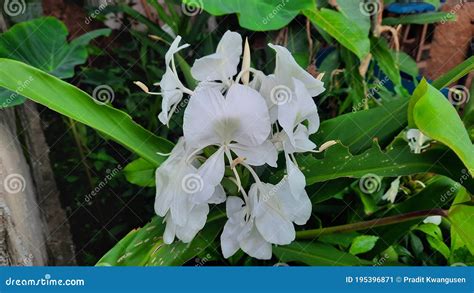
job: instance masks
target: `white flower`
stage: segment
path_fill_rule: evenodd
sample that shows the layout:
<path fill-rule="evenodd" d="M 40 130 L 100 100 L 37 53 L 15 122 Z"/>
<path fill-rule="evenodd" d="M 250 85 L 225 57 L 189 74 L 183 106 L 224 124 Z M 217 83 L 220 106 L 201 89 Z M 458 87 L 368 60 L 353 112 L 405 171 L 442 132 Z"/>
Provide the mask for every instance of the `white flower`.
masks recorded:
<path fill-rule="evenodd" d="M 222 187 L 216 184 L 212 184 L 205 180 L 200 170 L 193 163 L 189 158 L 184 139 L 180 139 L 174 148 L 169 158 L 156 170 L 156 186 L 155 211 L 157 215 L 164 217 L 167 224 L 166 241 L 174 239 L 175 234 L 184 242 L 190 241 L 194 236 L 203 226 L 206 220 L 209 209 L 207 203 L 219 203 L 225 200 Z"/>
<path fill-rule="evenodd" d="M 240 61 L 240 57 L 242 53 L 242 37 L 237 32 L 226 31 L 218 45 L 215 53 L 196 60 L 191 69 L 191 73 L 196 80 L 201 81 L 219 81 L 228 82 L 237 72 L 237 67 Z"/>
<path fill-rule="evenodd" d="M 278 85 L 284 85 L 291 88 L 293 84 L 293 79 L 298 79 L 304 86 L 307 90 L 311 98 L 320 94 L 325 90 L 323 82 L 315 78 L 305 70 L 299 66 L 289 51 L 284 47 L 272 44 L 268 44 L 271 48 L 275 50 L 276 54 L 276 60 L 275 71 L 274 75 Z"/>
<path fill-rule="evenodd" d="M 225 98 L 217 89 L 210 87 L 201 88 L 192 96 L 185 111 L 183 129 L 186 140 L 190 147 L 198 149 L 213 145 L 217 146 L 218 150 L 202 165 L 203 172 L 210 182 L 217 184 L 222 178 L 224 174 L 224 154 L 232 162 L 231 150 L 240 157 L 245 158 L 245 162 L 256 167 L 266 163 L 272 166 L 276 166 L 277 152 L 274 146 L 268 139 L 270 132 L 270 123 L 267 109 L 264 101 L 258 92 L 245 85 L 234 84 L 229 89 Z"/>
<path fill-rule="evenodd" d="M 426 218 L 423 221 L 424 224 L 429 223 L 437 225 L 440 225 L 442 221 L 442 217 L 440 216 L 430 216 Z"/>
<path fill-rule="evenodd" d="M 228 197 L 226 203 L 226 208 L 228 219 L 221 235 L 221 247 L 224 258 L 228 258 L 234 254 L 240 248 L 249 255 L 258 259 L 270 259 L 272 254 L 271 243 L 267 242 L 258 231 L 255 225 L 255 221 L 253 215 L 253 211 L 257 199 L 255 194 L 250 194 L 249 201 L 245 206 L 243 200 L 238 197 L 232 196 Z"/>
<path fill-rule="evenodd" d="M 189 44 L 185 44 L 179 47 L 180 40 L 181 42 L 181 37 L 178 35 L 171 45 L 165 56 L 166 70 L 159 84 L 161 88 L 162 100 L 162 111 L 158 117 L 160 121 L 164 124 L 168 125 L 170 119 L 175 109 L 170 109 L 179 104 L 183 96 L 183 92 L 190 94 L 189 90 L 183 85 L 178 76 L 174 59 L 174 54 L 185 48 L 189 46 Z"/>
<path fill-rule="evenodd" d="M 291 193 L 289 182 L 286 178 L 276 185 L 258 182 L 253 184 L 250 189 L 248 196 L 243 192 L 247 205 L 239 197 L 229 197 L 227 200 L 227 210 L 228 220 L 224 227 L 221 237 L 221 246 L 224 257 L 229 258 L 240 248 L 250 256 L 260 259 L 271 259 L 271 244 L 284 245 L 291 243 L 295 238 L 295 230 L 293 223 L 300 225 L 305 224 L 309 219 L 311 212 L 311 203 L 306 193 L 295 198 Z"/>
<path fill-rule="evenodd" d="M 402 177 L 398 177 L 391 183 L 390 187 L 383 196 L 382 199 L 385 200 L 389 201 L 392 203 L 394 203 L 399 190 L 400 182 L 400 178 Z"/>
<path fill-rule="evenodd" d="M 409 129 L 406 134 L 409 146 L 412 152 L 416 153 L 417 154 L 421 153 L 423 149 L 429 147 L 429 144 L 425 144 L 431 140 L 431 138 L 423 134 L 420 130 L 416 129 Z"/>
<path fill-rule="evenodd" d="M 138 86 L 145 92 L 152 95 L 162 95 L 162 110 L 159 114 L 158 117 L 161 123 L 168 125 L 172 116 L 183 97 L 183 93 L 192 94 L 193 92 L 185 87 L 178 77 L 174 58 L 174 54 L 189 46 L 189 44 L 178 46 L 182 38 L 178 35 L 171 45 L 165 56 L 166 70 L 159 83 L 161 90 L 159 93 L 155 92 L 150 92 L 147 86 L 141 82 L 137 81 L 134 83 Z"/>

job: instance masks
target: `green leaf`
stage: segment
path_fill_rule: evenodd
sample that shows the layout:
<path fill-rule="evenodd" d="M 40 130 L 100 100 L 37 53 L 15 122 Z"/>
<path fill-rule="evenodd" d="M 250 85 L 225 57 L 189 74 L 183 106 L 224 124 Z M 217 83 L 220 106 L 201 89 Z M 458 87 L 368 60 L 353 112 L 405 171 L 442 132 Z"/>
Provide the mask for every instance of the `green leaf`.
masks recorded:
<path fill-rule="evenodd" d="M 217 212 L 210 215 L 205 227 L 190 243 L 184 243 L 176 241 L 169 245 L 163 243 L 163 236 L 165 225 L 162 218 L 154 217 L 148 224 L 141 228 L 131 231 L 100 259 L 96 266 L 175 266 L 182 265 L 203 251 L 213 243 L 224 223 L 224 213 Z"/>
<path fill-rule="evenodd" d="M 471 57 L 467 59 L 460 64 L 456 66 L 452 69 L 446 73 L 434 80 L 432 84 L 435 88 L 440 89 L 447 86 L 463 77 L 474 70 L 474 56 L 471 56 Z"/>
<path fill-rule="evenodd" d="M 441 230 L 437 225 L 430 223 L 425 223 L 427 224 L 422 224 L 415 229 L 416 230 L 420 231 L 434 238 L 436 238 L 440 240 L 444 239 L 443 238 Z"/>
<path fill-rule="evenodd" d="M 79 89 L 55 77 L 23 63 L 6 59 L 0 59 L 0 86 L 13 91 L 18 91 L 17 86 L 29 80 L 28 85 L 22 88 L 21 94 L 36 102 L 41 104 L 59 113 L 91 127 L 105 134 L 156 166 L 160 165 L 166 158 L 156 153 L 169 153 L 173 147 L 172 143 L 163 138 L 158 137 L 134 122 L 129 115 L 112 107 L 99 103 L 86 93 Z"/>
<path fill-rule="evenodd" d="M 408 117 L 409 125 L 417 128 L 424 134 L 439 142 L 443 143 L 455 152 L 469 170 L 474 170 L 474 146 L 471 142 L 469 135 L 463 123 L 456 110 L 444 95 L 435 88 L 426 82 L 426 80 L 422 80 L 414 92 L 410 101 Z"/>
<path fill-rule="evenodd" d="M 316 6 L 314 0 L 300 0 L 296 1 L 284 0 L 277 1 L 271 0 L 236 0 L 232 1 L 224 0 L 202 0 L 198 1 L 192 0 L 183 0 L 183 3 L 194 9 L 198 9 L 195 7 L 200 7 L 211 14 L 219 16 L 220 15 L 231 14 L 236 13 L 239 18 L 239 23 L 241 27 L 251 30 L 258 31 L 264 31 L 280 29 L 285 26 L 304 9 L 310 9 Z"/>
<path fill-rule="evenodd" d="M 332 10 L 323 8 L 320 10 L 315 9 L 302 11 L 308 17 L 313 24 L 329 34 L 337 40 L 340 44 L 356 54 L 359 59 L 363 59 L 370 51 L 370 42 L 367 33 L 362 29 L 356 25 L 342 13 Z"/>
<path fill-rule="evenodd" d="M 62 79 L 69 78 L 74 76 L 74 67 L 84 63 L 88 57 L 86 47 L 91 40 L 100 36 L 109 36 L 111 29 L 104 29 L 87 33 L 68 44 L 67 41 L 68 32 L 66 26 L 60 21 L 53 17 L 44 17 L 17 24 L 0 36 L 0 58 L 14 59 L 23 62 L 52 74 Z"/>
<path fill-rule="evenodd" d="M 56 18 L 50 17 L 44 17 L 21 23 L 15 25 L 6 32 L 0 35 L 0 58 L 5 58 L 14 59 L 36 67 L 63 79 L 73 77 L 75 66 L 85 63 L 88 56 L 86 47 L 92 39 L 102 36 L 109 36 L 111 29 L 103 29 L 90 32 L 85 34 L 74 40 L 69 45 L 67 42 L 68 31 L 64 24 Z M 0 106 L 4 108 L 22 104 L 26 99 L 23 95 L 4 89 L 0 88 Z M 21 88 L 18 84 L 16 88 Z"/>
<path fill-rule="evenodd" d="M 360 73 L 359 68 L 360 63 L 356 55 L 350 51 L 344 48 L 340 48 L 340 54 L 342 61 L 343 59 L 345 69 L 344 72 L 345 79 L 348 81 L 350 88 L 349 87 L 348 97 L 345 102 L 341 105 L 339 109 L 339 113 L 345 112 L 347 103 L 351 101 L 353 105 L 353 112 L 365 108 L 366 104 L 368 104 L 368 97 L 365 91 L 365 81 Z"/>
<path fill-rule="evenodd" d="M 382 38 L 378 38 L 372 37 L 371 40 L 371 52 L 375 60 L 381 69 L 389 78 L 393 82 L 395 86 L 401 86 L 401 80 L 400 71 L 398 65 L 391 52 L 386 41 Z"/>
<path fill-rule="evenodd" d="M 410 175 L 430 172 L 449 176 L 459 181 L 471 190 L 474 190 L 473 181 L 455 154 L 445 148 L 433 148 L 420 154 L 416 154 L 412 153 L 407 145 L 407 142 L 401 139 L 397 139 L 386 151 L 382 151 L 376 143 L 368 150 L 358 155 L 353 155 L 349 152 L 348 148 L 340 144 L 335 145 L 326 150 L 323 158 L 317 158 L 312 155 L 303 155 L 297 157 L 299 166 L 304 174 L 308 185 L 318 182 L 322 182 L 343 177 L 360 178 L 368 174 L 373 174 L 383 177 L 393 177 Z"/>
<path fill-rule="evenodd" d="M 385 103 L 375 108 L 342 115 L 322 122 L 320 128 L 316 134 L 310 138 L 319 145 L 330 140 L 338 140 L 344 145 L 348 146 L 351 153 L 358 154 L 372 147 L 374 138 L 383 146 L 388 145 L 398 133 L 406 127 L 407 121 L 407 117 L 408 99 L 401 98 L 395 101 Z"/>
<path fill-rule="evenodd" d="M 391 50 L 390 53 L 400 69 L 400 71 L 404 72 L 412 76 L 413 77 L 417 77 L 419 74 L 419 69 L 417 64 L 415 60 L 409 55 L 402 51 L 398 52 Z"/>
<path fill-rule="evenodd" d="M 139 186 L 146 187 L 151 187 L 155 186 L 155 172 L 156 168 L 155 164 L 151 163 L 146 160 L 140 158 L 134 161 L 133 161 L 126 166 L 123 171 L 127 180 L 131 183 Z"/>
<path fill-rule="evenodd" d="M 298 262 L 313 266 L 345 266 L 366 265 L 370 265 L 371 263 L 344 252 L 338 250 L 332 246 L 316 242 L 295 241 L 289 245 L 283 246 L 273 246 L 273 254 L 283 262 Z"/>
<path fill-rule="evenodd" d="M 430 12 L 428 13 L 421 13 L 417 14 L 405 15 L 398 17 L 389 17 L 383 18 L 382 24 L 389 26 L 395 26 L 400 24 L 404 25 L 405 24 L 427 24 L 441 22 L 456 21 L 456 15 L 452 13 L 448 12 Z"/>
<path fill-rule="evenodd" d="M 350 253 L 354 255 L 365 253 L 371 250 L 375 245 L 379 238 L 378 236 L 368 235 L 363 235 L 356 237 L 353 241 L 349 250 Z"/>
<path fill-rule="evenodd" d="M 450 208 L 448 218 L 452 225 L 451 227 L 454 231 L 463 241 L 473 256 L 474 254 L 474 206 L 471 205 L 455 204 Z"/>
<path fill-rule="evenodd" d="M 447 259 L 449 259 L 450 255 L 450 250 L 448 246 L 441 240 L 437 238 L 431 236 L 427 236 L 427 241 L 432 248 L 440 253 Z"/>

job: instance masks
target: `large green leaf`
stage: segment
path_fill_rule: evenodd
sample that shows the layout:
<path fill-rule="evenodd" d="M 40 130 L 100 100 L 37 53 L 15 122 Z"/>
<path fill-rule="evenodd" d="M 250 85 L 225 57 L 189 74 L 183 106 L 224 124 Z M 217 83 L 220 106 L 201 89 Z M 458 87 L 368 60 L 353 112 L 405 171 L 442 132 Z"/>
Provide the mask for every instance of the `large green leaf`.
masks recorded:
<path fill-rule="evenodd" d="M 28 81 L 28 85 L 22 88 L 21 94 L 36 102 L 41 104 L 59 113 L 91 127 L 105 134 L 136 153 L 141 157 L 158 166 L 165 158 L 156 153 L 169 153 L 172 147 L 172 143 L 155 135 L 134 122 L 129 115 L 112 107 L 98 102 L 81 90 L 57 78 L 38 69 L 17 61 L 6 59 L 0 59 L 0 86 L 13 91 L 18 91 L 18 85 Z"/>
<path fill-rule="evenodd" d="M 370 51 L 370 43 L 367 32 L 366 32 L 357 25 L 354 25 L 354 23 L 342 13 L 332 10 L 323 8 L 320 10 L 315 9 L 309 10 L 305 10 L 304 14 L 310 19 L 313 24 L 329 34 L 337 40 L 340 44 L 348 49 L 358 56 L 362 60 Z"/>
<path fill-rule="evenodd" d="M 103 29 L 90 32 L 83 35 L 69 43 L 67 41 L 68 32 L 66 27 L 62 22 L 55 18 L 51 17 L 44 17 L 21 23 L 15 25 L 8 31 L 0 35 L 0 58 L 5 58 L 17 60 L 33 66 L 63 79 L 74 76 L 74 69 L 76 65 L 84 64 L 88 57 L 88 53 L 86 47 L 91 40 L 100 36 L 109 36 L 111 29 Z M 24 103 L 25 97 L 19 94 L 4 89 L 0 89 L 0 106 L 5 107 L 12 106 Z"/>
<path fill-rule="evenodd" d="M 453 106 L 443 94 L 423 79 L 416 89 L 410 101 L 409 107 L 408 120 L 411 127 L 416 127 L 424 134 L 446 145 L 456 153 L 468 169 L 474 171 L 474 146 L 471 141 L 468 133 L 461 119 Z"/>
<path fill-rule="evenodd" d="M 473 182 L 468 173 L 454 153 L 443 147 L 435 147 L 421 154 L 416 154 L 412 153 L 405 140 L 398 139 L 385 151 L 381 150 L 378 144 L 374 143 L 372 147 L 363 153 L 356 155 L 352 155 L 347 147 L 340 144 L 335 145 L 329 148 L 321 158 L 317 158 L 313 155 L 299 156 L 298 159 L 299 165 L 306 178 L 308 185 L 318 182 L 322 182 L 343 177 L 360 178 L 368 174 L 373 174 L 383 177 L 393 177 L 417 174 L 430 172 L 449 176 L 456 180 L 460 181 L 471 190 L 474 190 Z"/>
<path fill-rule="evenodd" d="M 394 26 L 401 24 L 425 24 L 441 22 L 456 21 L 456 15 L 452 13 L 448 12 L 431 12 L 429 13 L 413 14 L 409 15 L 405 15 L 398 17 L 387 17 L 383 19 L 382 23 L 383 25 Z"/>
<path fill-rule="evenodd" d="M 340 251 L 329 245 L 317 242 L 295 241 L 289 245 L 283 246 L 277 246 L 273 247 L 273 254 L 277 256 L 282 262 L 298 262 L 313 266 L 345 266 L 366 265 L 370 265 L 370 262 L 360 259 L 348 253 Z"/>
<path fill-rule="evenodd" d="M 162 218 L 154 217 L 151 221 L 143 227 L 130 232 L 99 260 L 96 266 L 175 266 L 182 265 L 203 251 L 213 243 L 224 223 L 224 213 L 217 212 L 210 215 L 205 228 L 200 232 L 196 236 L 190 243 L 185 243 L 178 241 L 168 245 L 163 243 L 162 235 L 165 229 L 165 225 Z"/>
<path fill-rule="evenodd" d="M 296 1 L 284 0 L 279 1 L 271 0 L 235 0 L 231 1 L 225 0 L 182 0 L 188 7 L 183 8 L 195 12 L 200 8 L 214 15 L 237 14 L 239 18 L 239 24 L 244 28 L 256 31 L 266 31 L 279 29 L 285 26 L 304 9 L 311 9 L 316 5 L 314 0 L 300 0 Z"/>
<path fill-rule="evenodd" d="M 110 34 L 110 29 L 104 29 L 88 33 L 74 40 L 70 43 L 67 42 L 68 31 L 65 25 L 60 21 L 53 17 L 44 17 L 21 23 L 15 25 L 9 30 L 0 36 L 0 58 L 14 59 L 20 61 L 52 74 L 62 79 L 69 78 L 74 76 L 74 67 L 84 63 L 88 56 L 86 47 L 92 39 L 102 36 Z"/>
<path fill-rule="evenodd" d="M 375 108 L 345 114 L 322 122 L 320 128 L 317 133 L 310 138 L 319 145 L 330 140 L 339 140 L 343 144 L 349 147 L 352 154 L 357 154 L 371 147 L 374 139 L 378 140 L 381 146 L 385 146 L 392 141 L 395 136 L 407 126 L 407 119 L 408 99 L 404 98 L 398 100 L 387 102 Z"/>
<path fill-rule="evenodd" d="M 457 203 L 452 206 L 449 211 L 449 219 L 451 223 L 451 227 L 452 229 L 464 243 L 472 254 L 474 255 L 474 207 L 472 204 L 472 199 L 465 203 Z"/>
<path fill-rule="evenodd" d="M 434 80 L 432 84 L 435 88 L 440 89 L 447 86 L 463 77 L 474 70 L 474 56 L 471 56 L 471 57 L 467 59 L 458 65 L 456 66 L 446 73 Z"/>

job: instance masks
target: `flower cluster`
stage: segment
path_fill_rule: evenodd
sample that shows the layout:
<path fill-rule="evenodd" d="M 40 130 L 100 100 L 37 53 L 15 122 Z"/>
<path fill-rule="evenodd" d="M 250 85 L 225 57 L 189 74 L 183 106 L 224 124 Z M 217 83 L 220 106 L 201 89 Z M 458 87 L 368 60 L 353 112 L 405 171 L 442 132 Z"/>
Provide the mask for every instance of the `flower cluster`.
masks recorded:
<path fill-rule="evenodd" d="M 164 243 L 171 243 L 176 238 L 189 243 L 205 225 L 210 205 L 226 202 L 227 221 L 221 235 L 221 246 L 224 257 L 229 258 L 239 249 L 258 259 L 270 259 L 272 252 L 272 244 L 283 245 L 291 243 L 295 238 L 295 225 L 304 225 L 311 216 L 312 205 L 305 190 L 306 180 L 295 159 L 294 153 L 315 151 L 316 146 L 308 137 L 319 129 L 319 118 L 316 105 L 312 98 L 324 91 L 323 83 L 300 67 L 286 48 L 276 45 L 268 44 L 276 53 L 276 65 L 274 73 L 269 75 L 250 67 L 250 52 L 247 41 L 243 47 L 242 37 L 236 32 L 227 31 L 219 43 L 215 53 L 196 60 L 191 69 L 191 74 L 199 83 L 194 90 L 188 89 L 179 79 L 173 55 L 189 45 L 180 45 L 181 37 L 175 39 L 165 57 L 166 71 L 159 83 L 161 92 L 150 92 L 144 84 L 136 82 L 145 92 L 162 96 L 162 110 L 158 119 L 167 126 L 183 96 L 189 94 L 189 101 L 184 113 L 183 129 L 184 135 L 178 142 L 167 159 L 156 171 L 156 191 L 155 210 L 158 215 L 164 217 L 166 224 Z M 276 168 L 279 152 L 285 160 L 286 175 L 276 184 L 262 182 L 255 167 L 267 165 Z M 235 183 L 241 196 L 227 196 L 221 183 L 224 177 Z M 248 170 L 253 182 L 248 190 L 242 187 L 239 169 Z"/>

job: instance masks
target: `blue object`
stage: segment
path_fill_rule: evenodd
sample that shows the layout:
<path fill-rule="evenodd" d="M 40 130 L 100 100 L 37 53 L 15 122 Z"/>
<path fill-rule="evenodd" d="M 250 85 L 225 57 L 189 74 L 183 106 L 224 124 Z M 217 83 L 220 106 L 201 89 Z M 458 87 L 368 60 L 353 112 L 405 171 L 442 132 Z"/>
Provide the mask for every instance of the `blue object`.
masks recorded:
<path fill-rule="evenodd" d="M 392 3 L 385 7 L 385 9 L 389 12 L 397 14 L 411 14 L 420 13 L 431 12 L 436 10 L 435 6 L 428 3 L 419 2 L 415 3 Z"/>
<path fill-rule="evenodd" d="M 337 293 L 341 292 L 386 293 L 414 293 L 427 292 L 431 293 L 462 292 L 470 293 L 474 291 L 474 267 L 467 267 L 463 263 L 453 264 L 459 267 L 378 267 L 384 262 L 363 267 L 170 267 L 0 267 L 0 292 L 159 292 L 204 292 L 208 293 L 235 292 L 269 292 L 274 293 L 285 292 L 323 292 Z M 339 264 L 335 258 L 333 264 Z"/>

